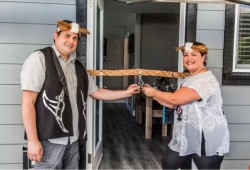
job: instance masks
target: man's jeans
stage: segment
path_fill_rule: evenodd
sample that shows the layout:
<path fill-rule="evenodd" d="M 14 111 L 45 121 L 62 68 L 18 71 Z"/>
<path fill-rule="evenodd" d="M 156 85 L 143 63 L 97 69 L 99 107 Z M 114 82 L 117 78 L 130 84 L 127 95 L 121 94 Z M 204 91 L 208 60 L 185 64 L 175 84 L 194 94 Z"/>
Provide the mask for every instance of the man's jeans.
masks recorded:
<path fill-rule="evenodd" d="M 79 145 L 78 141 L 75 142 L 71 144 L 65 145 L 55 144 L 51 143 L 47 140 L 43 140 L 45 141 L 41 141 L 41 143 L 43 147 L 43 154 L 42 159 L 40 163 L 36 163 L 35 168 L 36 169 L 78 169 L 79 161 Z"/>

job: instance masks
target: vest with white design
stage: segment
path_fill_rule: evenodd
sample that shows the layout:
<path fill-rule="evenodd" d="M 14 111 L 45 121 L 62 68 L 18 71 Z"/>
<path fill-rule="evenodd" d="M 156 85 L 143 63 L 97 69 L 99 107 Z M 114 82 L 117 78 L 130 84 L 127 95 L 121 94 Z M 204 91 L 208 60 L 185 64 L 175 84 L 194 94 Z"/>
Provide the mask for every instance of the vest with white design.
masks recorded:
<path fill-rule="evenodd" d="M 72 111 L 65 77 L 60 64 L 56 55 L 52 47 L 48 47 L 38 50 L 44 53 L 45 58 L 46 72 L 45 77 L 45 81 L 41 90 L 39 93 L 35 104 L 36 114 L 37 131 L 39 140 L 50 139 L 62 137 L 66 137 L 73 136 L 73 130 Z M 86 101 L 88 90 L 88 76 L 85 67 L 77 60 L 75 60 L 75 66 L 77 81 L 77 104 L 79 115 L 79 135 L 80 142 L 84 142 L 86 139 L 86 114 L 83 102 Z"/>

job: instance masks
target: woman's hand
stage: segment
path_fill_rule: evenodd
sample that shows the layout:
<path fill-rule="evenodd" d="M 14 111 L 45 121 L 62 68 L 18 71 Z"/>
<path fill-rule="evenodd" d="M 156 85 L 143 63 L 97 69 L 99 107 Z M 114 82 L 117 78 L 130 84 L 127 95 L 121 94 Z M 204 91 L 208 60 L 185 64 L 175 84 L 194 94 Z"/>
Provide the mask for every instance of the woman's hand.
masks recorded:
<path fill-rule="evenodd" d="M 156 91 L 156 89 L 152 87 L 148 84 L 146 84 L 146 85 L 141 88 L 143 89 L 141 89 L 144 94 L 149 97 L 154 97 L 154 95 Z"/>

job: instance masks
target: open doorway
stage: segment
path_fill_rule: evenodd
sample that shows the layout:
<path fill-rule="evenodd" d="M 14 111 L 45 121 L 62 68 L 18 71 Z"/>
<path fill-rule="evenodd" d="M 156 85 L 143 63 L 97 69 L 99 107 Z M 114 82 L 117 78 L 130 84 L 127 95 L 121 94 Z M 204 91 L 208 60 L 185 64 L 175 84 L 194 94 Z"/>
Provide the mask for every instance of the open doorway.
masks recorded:
<path fill-rule="evenodd" d="M 161 70 L 178 71 L 178 55 L 174 47 L 178 46 L 179 42 L 180 3 L 151 3 L 151 2 L 129 5 L 113 0 L 105 0 L 104 11 L 104 31 L 105 43 L 103 69 L 128 69 L 137 68 Z M 161 135 L 155 135 L 150 141 L 146 141 L 143 130 L 136 124 L 133 115 L 133 97 L 132 99 L 109 102 L 104 102 L 103 119 L 103 156 L 100 168 L 104 169 L 108 168 L 113 169 L 161 169 L 160 159 L 165 146 L 167 146 L 168 138 L 163 139 Z M 124 77 L 103 77 L 103 84 L 110 89 L 121 89 L 126 88 L 128 84 L 134 83 L 134 77 L 127 77 L 127 84 L 124 85 Z M 157 77 L 143 77 L 144 82 L 152 85 L 156 81 Z M 156 127 L 161 131 L 161 126 Z M 129 107 L 126 104 L 130 102 Z"/>
<path fill-rule="evenodd" d="M 179 31 L 180 9 L 180 3 L 170 3 L 150 2 L 138 3 L 130 5 L 117 1 L 111 0 L 105 0 L 104 11 L 104 23 L 105 51 L 103 69 L 130 69 L 137 68 L 161 70 L 178 71 L 178 53 L 173 49 L 179 45 Z M 109 88 L 114 89 L 119 89 L 126 88 L 130 84 L 134 82 L 134 77 L 130 76 L 131 77 L 103 77 L 103 84 Z M 144 82 L 153 85 L 158 77 L 143 77 Z M 124 46 L 124 39 L 128 36 L 128 47 Z M 120 101 L 114 101 L 120 103 L 127 103 L 125 99 Z M 128 56 L 126 56 L 126 51 L 127 49 Z"/>

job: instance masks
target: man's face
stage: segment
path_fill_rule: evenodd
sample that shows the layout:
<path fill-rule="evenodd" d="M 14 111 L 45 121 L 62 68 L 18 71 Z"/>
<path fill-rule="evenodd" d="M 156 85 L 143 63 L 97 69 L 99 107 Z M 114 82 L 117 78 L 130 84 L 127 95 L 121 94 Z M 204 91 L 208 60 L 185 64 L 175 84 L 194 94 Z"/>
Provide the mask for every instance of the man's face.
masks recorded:
<path fill-rule="evenodd" d="M 62 31 L 59 36 L 58 33 L 54 33 L 54 35 L 55 45 L 57 49 L 63 58 L 67 60 L 70 54 L 72 54 L 76 49 L 78 42 L 78 34 L 72 33 L 74 32 L 66 31 Z"/>

